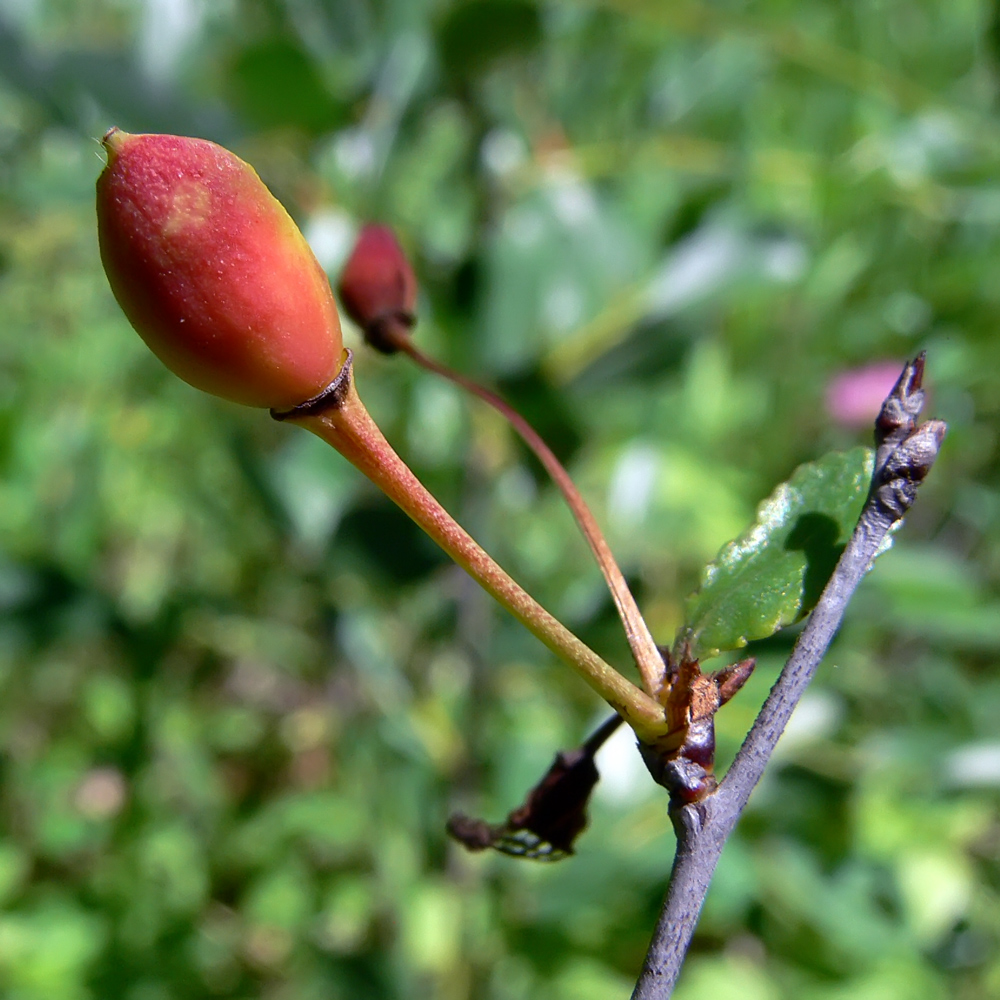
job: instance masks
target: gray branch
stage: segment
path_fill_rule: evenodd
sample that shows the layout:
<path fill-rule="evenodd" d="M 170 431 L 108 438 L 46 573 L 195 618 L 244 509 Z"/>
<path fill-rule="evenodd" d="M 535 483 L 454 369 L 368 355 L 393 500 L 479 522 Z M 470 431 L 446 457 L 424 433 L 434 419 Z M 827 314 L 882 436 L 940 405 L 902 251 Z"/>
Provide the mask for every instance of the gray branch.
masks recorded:
<path fill-rule="evenodd" d="M 701 802 L 672 809 L 671 815 L 677 835 L 676 853 L 664 904 L 632 1000 L 665 1000 L 672 994 L 721 852 L 764 770 L 789 719 L 840 626 L 849 601 L 892 529 L 914 502 L 919 486 L 932 466 L 947 430 L 943 421 L 929 421 L 917 429 L 916 421 L 925 400 L 922 385 L 924 354 L 907 365 L 875 421 L 876 459 L 869 495 L 852 536 L 779 677 L 718 790 Z"/>

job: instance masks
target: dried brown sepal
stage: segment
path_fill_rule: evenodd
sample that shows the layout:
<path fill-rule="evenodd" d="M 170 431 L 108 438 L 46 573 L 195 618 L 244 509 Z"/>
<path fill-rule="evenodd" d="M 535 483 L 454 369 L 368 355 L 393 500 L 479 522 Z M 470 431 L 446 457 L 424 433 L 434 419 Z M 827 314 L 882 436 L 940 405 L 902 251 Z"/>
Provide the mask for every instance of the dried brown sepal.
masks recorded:
<path fill-rule="evenodd" d="M 660 649 L 666 663 L 662 699 L 670 730 L 668 736 L 654 746 L 642 745 L 640 749 L 644 760 L 654 779 L 669 791 L 673 800 L 684 804 L 699 801 L 715 790 L 717 783 L 714 773 L 715 741 L 714 717 L 719 708 L 737 693 L 752 673 L 755 663 L 752 657 L 708 674 L 702 673 L 699 662 L 684 653 L 676 661 L 667 649 Z"/>
<path fill-rule="evenodd" d="M 726 666 L 714 672 L 712 676 L 719 689 L 720 706 L 726 704 L 744 685 L 754 670 L 756 662 L 755 658 L 751 657 Z"/>
<path fill-rule="evenodd" d="M 397 311 L 379 316 L 363 328 L 364 339 L 368 345 L 381 353 L 388 355 L 396 353 L 402 349 L 416 321 L 415 314 L 402 311 Z"/>
<path fill-rule="evenodd" d="M 484 820 L 466 816 L 462 813 L 456 813 L 449 817 L 446 826 L 447 833 L 470 851 L 477 852 L 493 847 L 503 835 L 504 825 L 493 825 Z"/>
<path fill-rule="evenodd" d="M 479 851 L 490 848 L 512 856 L 549 861 L 559 860 L 574 853 L 574 842 L 587 825 L 587 806 L 590 795 L 599 778 L 592 752 L 586 746 L 564 753 L 558 753 L 553 764 L 543 778 L 530 792 L 524 804 L 510 813 L 505 823 L 495 825 L 459 814 L 454 815 L 448 820 L 447 833 L 470 850 Z"/>

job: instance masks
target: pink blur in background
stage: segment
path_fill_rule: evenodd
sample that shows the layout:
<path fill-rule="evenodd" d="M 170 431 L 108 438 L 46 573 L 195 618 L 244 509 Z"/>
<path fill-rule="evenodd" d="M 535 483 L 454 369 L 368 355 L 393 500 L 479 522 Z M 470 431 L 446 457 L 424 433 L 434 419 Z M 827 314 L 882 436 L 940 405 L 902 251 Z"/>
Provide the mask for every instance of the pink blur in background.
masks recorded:
<path fill-rule="evenodd" d="M 844 371 L 832 378 L 827 385 L 825 399 L 827 412 L 834 422 L 846 427 L 859 427 L 874 422 L 883 401 L 893 387 L 903 368 L 903 363 L 899 361 L 880 361 Z"/>

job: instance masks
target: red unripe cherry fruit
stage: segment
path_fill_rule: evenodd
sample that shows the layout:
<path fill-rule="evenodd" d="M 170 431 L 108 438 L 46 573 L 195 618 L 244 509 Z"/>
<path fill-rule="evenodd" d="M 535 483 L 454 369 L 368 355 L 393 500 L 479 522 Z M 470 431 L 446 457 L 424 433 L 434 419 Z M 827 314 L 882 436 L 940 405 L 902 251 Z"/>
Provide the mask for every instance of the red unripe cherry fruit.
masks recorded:
<path fill-rule="evenodd" d="M 166 366 L 190 385 L 232 401 L 252 406 L 289 409 L 319 394 L 337 376 L 343 351 L 340 322 L 328 280 L 297 226 L 248 164 L 218 145 L 205 140 L 157 134 L 133 135 L 112 128 L 103 139 L 109 162 L 97 181 L 97 217 L 101 258 L 114 295 L 133 327 Z"/>
<path fill-rule="evenodd" d="M 345 312 L 363 331 L 369 344 L 387 352 L 394 349 L 386 338 L 385 324 L 393 321 L 407 329 L 413 325 L 418 286 L 411 266 L 391 228 L 378 225 L 367 225 L 362 230 L 338 281 L 338 292 Z"/>

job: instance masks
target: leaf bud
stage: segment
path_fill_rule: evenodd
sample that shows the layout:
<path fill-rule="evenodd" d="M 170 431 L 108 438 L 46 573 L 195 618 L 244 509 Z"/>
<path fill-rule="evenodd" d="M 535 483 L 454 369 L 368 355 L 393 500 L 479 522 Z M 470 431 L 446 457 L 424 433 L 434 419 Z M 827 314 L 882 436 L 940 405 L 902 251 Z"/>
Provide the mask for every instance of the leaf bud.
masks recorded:
<path fill-rule="evenodd" d="M 205 140 L 158 134 L 132 135 L 113 128 L 102 139 L 109 160 L 97 183 L 97 218 L 101 258 L 116 300 L 139 335 L 167 367 L 191 385 L 237 403 L 285 410 L 319 394 L 337 375 L 343 350 L 339 318 L 327 277 L 294 222 L 249 165 L 224 148 Z"/>

